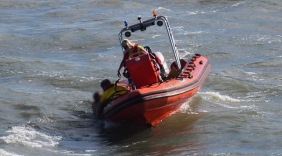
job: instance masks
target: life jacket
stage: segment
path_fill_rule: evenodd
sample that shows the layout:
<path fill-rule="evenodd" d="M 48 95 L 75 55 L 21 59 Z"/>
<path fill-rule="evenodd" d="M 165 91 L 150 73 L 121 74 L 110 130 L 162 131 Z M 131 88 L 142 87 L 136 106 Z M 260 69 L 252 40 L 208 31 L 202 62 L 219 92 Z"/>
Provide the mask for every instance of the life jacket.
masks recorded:
<path fill-rule="evenodd" d="M 127 51 L 124 55 L 123 59 L 124 65 L 125 67 L 125 62 L 129 57 L 133 55 L 136 56 L 140 56 L 144 54 L 144 52 L 143 54 L 140 50 L 141 48 L 142 47 L 137 44 L 134 44 L 134 46 L 132 50 L 131 51 Z"/>
<path fill-rule="evenodd" d="M 105 90 L 100 99 L 100 103 L 105 104 L 107 101 L 112 100 L 118 97 L 119 96 L 124 94 L 128 92 L 129 91 L 125 88 L 121 86 L 116 86 L 116 88 L 114 84 L 113 84 L 111 85 Z"/>

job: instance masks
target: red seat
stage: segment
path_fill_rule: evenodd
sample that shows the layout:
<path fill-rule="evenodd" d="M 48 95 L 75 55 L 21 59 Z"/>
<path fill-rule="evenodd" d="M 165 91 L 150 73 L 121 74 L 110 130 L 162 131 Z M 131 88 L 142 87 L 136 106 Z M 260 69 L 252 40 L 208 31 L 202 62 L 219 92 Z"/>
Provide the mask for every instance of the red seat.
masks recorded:
<path fill-rule="evenodd" d="M 149 54 L 143 54 L 145 55 L 138 56 L 134 58 L 130 58 L 126 60 L 126 66 L 130 75 L 131 78 L 135 85 L 137 89 L 142 87 L 148 85 L 158 82 L 159 74 L 157 70 L 155 68 L 153 61 L 151 61 Z"/>

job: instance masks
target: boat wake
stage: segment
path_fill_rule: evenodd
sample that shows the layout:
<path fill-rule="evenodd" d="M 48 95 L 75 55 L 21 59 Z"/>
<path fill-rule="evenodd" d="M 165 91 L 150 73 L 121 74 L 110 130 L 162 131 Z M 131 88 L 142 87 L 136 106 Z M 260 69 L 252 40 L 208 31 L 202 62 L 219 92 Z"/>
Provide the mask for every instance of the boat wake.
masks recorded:
<path fill-rule="evenodd" d="M 199 92 L 200 96 L 201 94 L 202 96 L 205 100 L 212 101 L 217 101 L 232 102 L 236 103 L 240 102 L 245 101 L 244 99 L 239 99 L 233 98 L 227 95 L 222 95 L 218 92 Z"/>
<path fill-rule="evenodd" d="M 256 106 L 253 104 L 249 104 L 256 101 L 250 99 L 246 99 L 234 98 L 227 95 L 221 95 L 220 93 L 216 92 L 199 92 L 199 95 L 205 100 L 210 102 L 214 104 L 215 107 L 220 106 L 218 107 L 233 109 L 243 109 L 241 110 L 250 109 L 254 109 Z"/>

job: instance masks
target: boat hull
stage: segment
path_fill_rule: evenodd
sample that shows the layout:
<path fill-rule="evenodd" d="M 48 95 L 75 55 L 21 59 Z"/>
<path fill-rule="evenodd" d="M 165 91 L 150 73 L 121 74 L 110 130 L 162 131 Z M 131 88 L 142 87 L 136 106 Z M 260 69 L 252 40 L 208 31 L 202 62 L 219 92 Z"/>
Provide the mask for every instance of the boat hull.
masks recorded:
<path fill-rule="evenodd" d="M 157 83 L 140 88 L 141 89 L 134 90 L 107 104 L 107 105 L 104 109 L 102 116 L 105 119 L 115 122 L 130 122 L 135 124 L 142 125 L 148 124 L 154 126 L 168 116 L 176 112 L 181 106 L 183 104 L 199 91 L 210 71 L 210 65 L 208 61 L 205 57 L 198 55 L 189 60 L 187 64 L 183 69 L 181 74 L 177 77 L 166 81 L 161 83 Z"/>

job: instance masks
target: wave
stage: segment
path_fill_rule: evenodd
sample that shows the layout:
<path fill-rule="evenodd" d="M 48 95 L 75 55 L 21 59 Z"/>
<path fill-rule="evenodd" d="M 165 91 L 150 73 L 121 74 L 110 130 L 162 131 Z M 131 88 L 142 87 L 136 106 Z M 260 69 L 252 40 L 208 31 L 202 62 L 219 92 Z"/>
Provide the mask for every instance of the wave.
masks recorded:
<path fill-rule="evenodd" d="M 0 149 L 0 155 L 3 156 L 21 156 L 23 155 L 19 155 L 12 152 L 9 152 L 3 149 Z"/>
<path fill-rule="evenodd" d="M 251 112 L 255 112 L 256 114 L 260 114 L 256 105 L 255 104 L 251 104 L 250 102 L 254 102 L 254 100 L 248 99 L 244 99 L 234 98 L 227 95 L 221 95 L 220 93 L 216 92 L 199 92 L 198 94 L 205 100 L 211 103 L 216 109 L 215 111 L 222 111 L 222 110 L 226 111 L 225 108 L 230 109 L 235 109 L 240 111 L 238 112 L 245 112 L 243 111 Z"/>
<path fill-rule="evenodd" d="M 205 99 L 211 101 L 209 100 L 216 101 L 232 102 L 236 103 L 241 102 L 246 100 L 233 98 L 227 95 L 222 95 L 218 92 L 200 92 L 197 94 L 199 94 Z"/>
<path fill-rule="evenodd" d="M 187 11 L 185 12 L 189 15 L 194 15 L 198 14 L 198 11 Z"/>
<path fill-rule="evenodd" d="M 39 4 L 36 2 L 29 2 L 29 1 L 27 2 L 23 1 L 11 0 L 9 1 L 1 1 L 0 7 L 3 8 L 21 9 L 30 9 L 38 6 Z"/>
<path fill-rule="evenodd" d="M 155 9 L 156 11 L 161 13 L 170 12 L 171 10 L 163 7 L 159 7 Z"/>
<path fill-rule="evenodd" d="M 191 99 L 189 100 L 183 104 L 182 105 L 179 109 L 179 112 L 191 114 L 197 114 L 197 112 L 193 111 L 191 106 L 190 105 Z"/>
<path fill-rule="evenodd" d="M 195 97 L 186 102 L 180 107 L 179 111 L 183 113 L 194 114 L 199 114 L 199 113 L 197 110 L 198 105 L 204 102 L 201 102 L 202 99 L 221 106 L 227 108 L 237 108 L 241 107 L 245 108 L 250 106 L 232 106 L 232 104 L 237 104 L 248 101 L 252 101 L 248 99 L 246 100 L 244 99 L 234 98 L 227 95 L 222 95 L 218 92 L 211 92 L 207 91 L 209 92 L 198 92 Z M 201 110 L 200 112 L 204 112 L 206 111 Z"/>
<path fill-rule="evenodd" d="M 246 66 L 250 68 L 265 69 L 273 68 L 271 69 L 279 68 L 279 70 L 282 65 L 282 62 L 280 58 L 278 57 L 276 58 L 269 58 L 265 60 L 258 61 L 247 63 Z"/>
<path fill-rule="evenodd" d="M 236 7 L 240 5 L 246 3 L 244 2 L 239 2 L 237 3 L 232 5 L 232 7 Z"/>
<path fill-rule="evenodd" d="M 10 144 L 19 144 L 30 147 L 42 148 L 49 147 L 53 147 L 57 146 L 62 138 L 61 136 L 50 136 L 46 134 L 36 131 L 35 129 L 31 127 L 21 126 L 14 126 L 16 127 L 12 127 L 12 129 L 6 132 L 10 134 L 7 136 L 0 137 L 0 139 L 4 140 L 5 143 Z"/>

